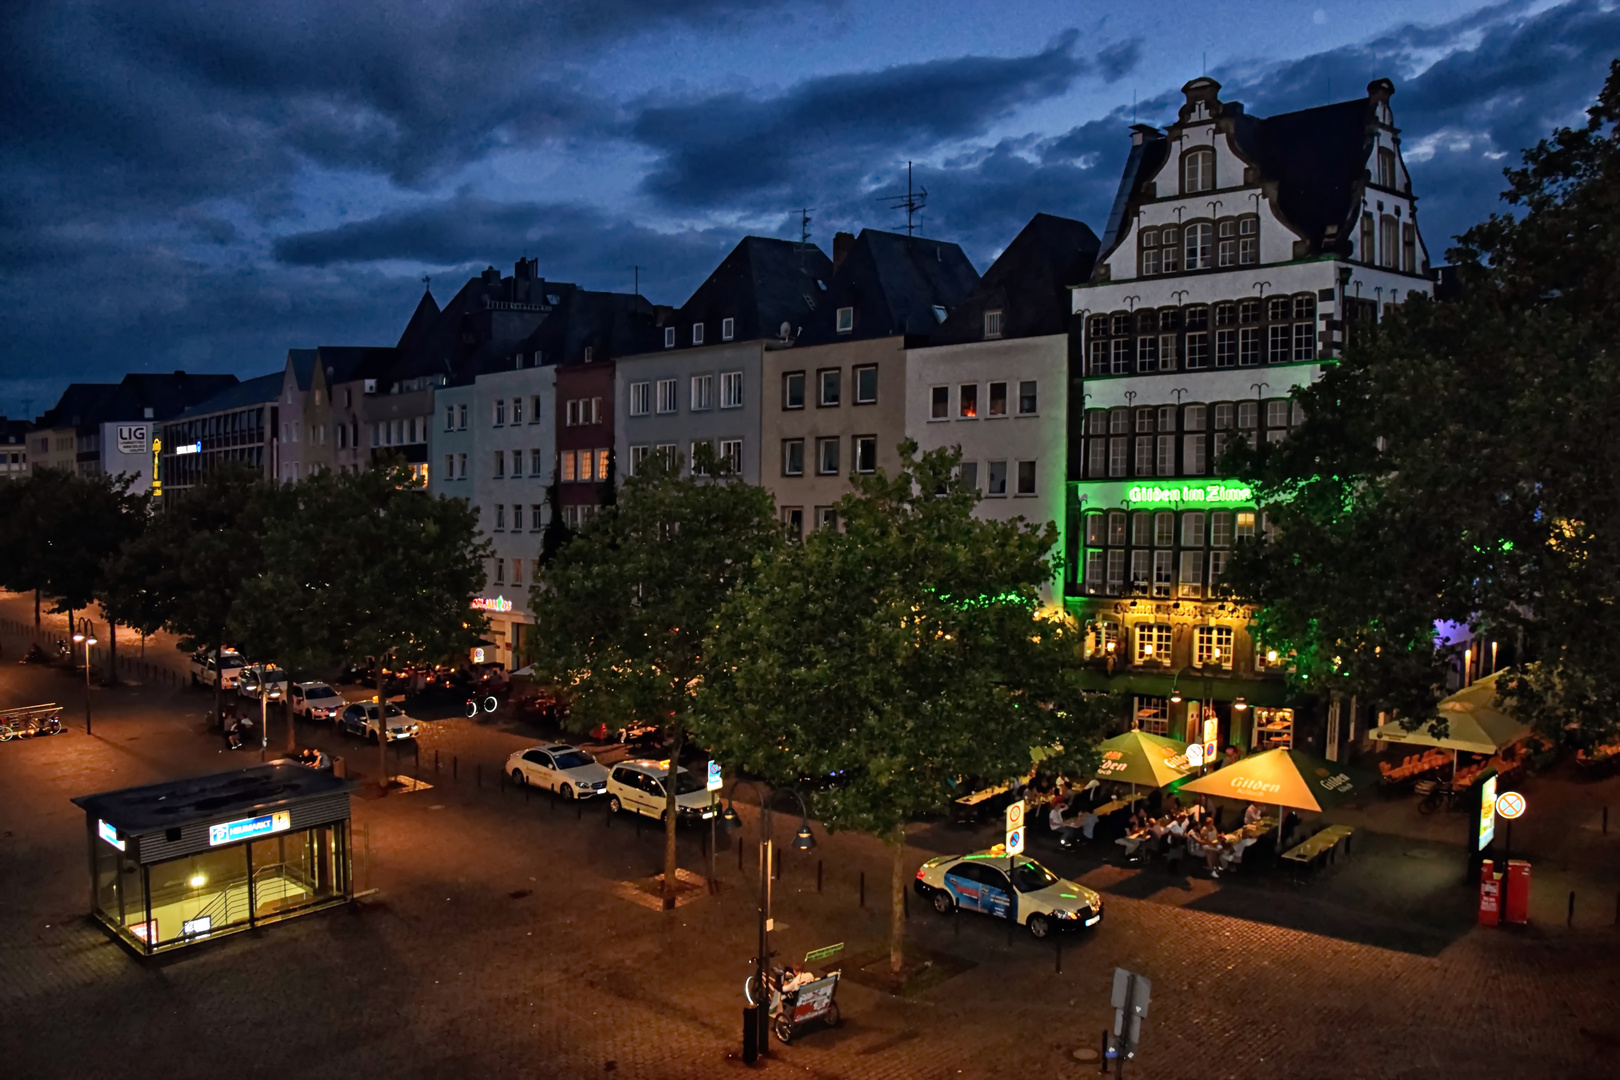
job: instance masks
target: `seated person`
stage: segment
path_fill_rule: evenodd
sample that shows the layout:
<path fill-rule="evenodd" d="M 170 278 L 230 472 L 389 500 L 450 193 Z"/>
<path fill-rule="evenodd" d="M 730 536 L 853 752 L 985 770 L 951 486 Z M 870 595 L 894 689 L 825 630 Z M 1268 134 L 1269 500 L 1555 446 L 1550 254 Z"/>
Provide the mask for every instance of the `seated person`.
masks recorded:
<path fill-rule="evenodd" d="M 1059 801 L 1054 801 L 1049 814 L 1049 822 L 1053 830 L 1058 833 L 1061 846 L 1068 847 L 1072 845 L 1080 833 L 1079 829 L 1072 825 L 1067 823 L 1064 816 L 1064 804 Z"/>
<path fill-rule="evenodd" d="M 1247 826 L 1256 824 L 1262 819 L 1263 813 L 1256 803 L 1251 802 L 1246 808 L 1244 814 L 1244 825 Z"/>

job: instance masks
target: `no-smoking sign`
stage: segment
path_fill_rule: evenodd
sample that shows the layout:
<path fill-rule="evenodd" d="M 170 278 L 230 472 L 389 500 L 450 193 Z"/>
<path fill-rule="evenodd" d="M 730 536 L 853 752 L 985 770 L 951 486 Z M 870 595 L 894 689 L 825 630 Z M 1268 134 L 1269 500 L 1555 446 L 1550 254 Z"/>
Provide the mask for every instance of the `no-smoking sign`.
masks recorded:
<path fill-rule="evenodd" d="M 1522 816 L 1526 808 L 1525 798 L 1518 792 L 1505 792 L 1496 799 L 1496 811 L 1502 817 L 1508 820 L 1512 820 Z"/>

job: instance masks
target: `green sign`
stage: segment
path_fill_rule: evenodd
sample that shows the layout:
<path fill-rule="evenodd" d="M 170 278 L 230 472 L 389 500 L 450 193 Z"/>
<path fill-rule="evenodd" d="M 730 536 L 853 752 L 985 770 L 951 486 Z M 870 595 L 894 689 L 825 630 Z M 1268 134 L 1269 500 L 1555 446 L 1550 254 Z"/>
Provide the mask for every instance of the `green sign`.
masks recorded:
<path fill-rule="evenodd" d="M 1210 507 L 1255 506 L 1256 498 L 1252 488 L 1240 481 L 1227 479 L 1205 481 L 1180 480 L 1167 483 L 1117 481 L 1096 483 L 1080 482 L 1075 485 L 1083 510 L 1171 508 L 1196 509 Z"/>
<path fill-rule="evenodd" d="M 810 951 L 805 955 L 805 964 L 830 957 L 844 950 L 844 943 L 837 944 Z"/>

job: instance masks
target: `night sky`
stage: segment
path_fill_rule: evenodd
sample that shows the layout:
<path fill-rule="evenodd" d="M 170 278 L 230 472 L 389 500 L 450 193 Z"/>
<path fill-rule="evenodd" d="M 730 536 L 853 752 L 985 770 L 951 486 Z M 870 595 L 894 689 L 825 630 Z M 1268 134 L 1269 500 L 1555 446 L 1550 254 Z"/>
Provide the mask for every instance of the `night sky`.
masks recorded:
<path fill-rule="evenodd" d="M 961 243 L 981 272 L 1035 211 L 1078 217 L 1102 232 L 1133 121 L 1172 121 L 1181 83 L 1206 71 L 1260 116 L 1363 95 L 1370 78 L 1389 76 L 1429 249 L 1439 256 L 1453 234 L 1498 208 L 1502 169 L 1556 125 L 1580 122 L 1620 47 L 1620 12 L 1595 0 L 1485 5 L 1434 0 L 1255 3 L 888 1 L 590 0 L 485 2 L 10 0 L 0 8 L 0 413 L 39 414 L 70 380 L 115 381 L 129 370 L 231 371 L 246 376 L 280 368 L 290 346 L 394 343 L 429 274 L 441 303 L 475 270 L 537 255 L 543 275 L 597 289 L 630 290 L 634 264 L 649 299 L 678 305 L 742 234 L 797 236 L 799 206 L 813 207 L 812 239 L 829 251 L 834 231 L 904 224 L 878 197 L 904 187 L 907 159 L 930 194 L 923 231 Z"/>

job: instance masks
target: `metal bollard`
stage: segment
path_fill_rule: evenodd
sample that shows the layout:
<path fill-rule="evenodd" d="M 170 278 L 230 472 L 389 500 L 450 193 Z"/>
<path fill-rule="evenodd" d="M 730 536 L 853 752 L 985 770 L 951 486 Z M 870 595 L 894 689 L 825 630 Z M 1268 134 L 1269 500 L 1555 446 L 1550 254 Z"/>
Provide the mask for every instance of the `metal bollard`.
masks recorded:
<path fill-rule="evenodd" d="M 822 893 L 823 879 L 823 862 L 819 858 L 817 862 L 816 889 L 818 893 Z"/>
<path fill-rule="evenodd" d="M 1569 894 L 1568 901 L 1568 907 L 1566 925 L 1568 927 L 1572 927 L 1574 911 L 1575 911 L 1575 893 L 1572 889 Z"/>
<path fill-rule="evenodd" d="M 1602 831 L 1603 835 L 1608 835 L 1608 830 L 1609 808 L 1605 806 L 1602 812 Z"/>
<path fill-rule="evenodd" d="M 861 871 L 859 877 L 859 904 L 860 908 L 864 909 L 866 892 L 865 884 L 865 876 L 864 871 Z"/>
<path fill-rule="evenodd" d="M 757 1020 L 757 1008 L 752 1006 L 744 1006 L 743 1011 L 743 1061 L 747 1064 L 752 1064 L 758 1059 L 758 1036 L 759 1026 Z"/>
<path fill-rule="evenodd" d="M 743 871 L 743 842 L 740 836 L 737 842 L 737 863 L 739 872 Z"/>
<path fill-rule="evenodd" d="M 1061 933 L 1054 933 L 1053 936 L 1055 955 L 1055 974 L 1062 975 L 1062 954 Z"/>
<path fill-rule="evenodd" d="M 1106 1075 L 1108 1071 L 1108 1063 L 1109 1059 L 1108 1046 L 1108 1031 L 1105 1029 L 1102 1034 L 1100 1054 L 1099 1055 L 1099 1073 Z"/>

